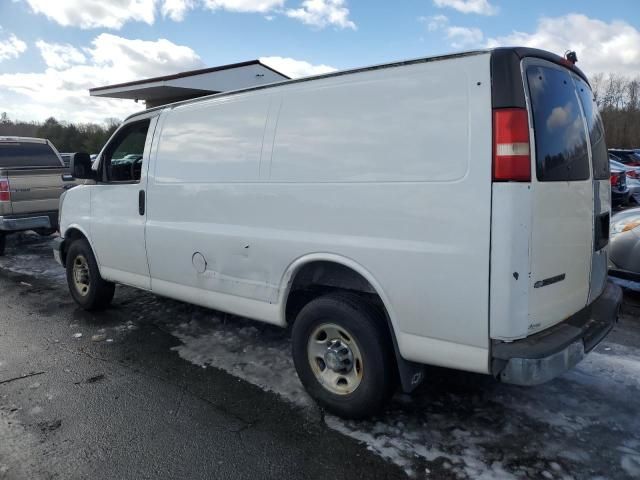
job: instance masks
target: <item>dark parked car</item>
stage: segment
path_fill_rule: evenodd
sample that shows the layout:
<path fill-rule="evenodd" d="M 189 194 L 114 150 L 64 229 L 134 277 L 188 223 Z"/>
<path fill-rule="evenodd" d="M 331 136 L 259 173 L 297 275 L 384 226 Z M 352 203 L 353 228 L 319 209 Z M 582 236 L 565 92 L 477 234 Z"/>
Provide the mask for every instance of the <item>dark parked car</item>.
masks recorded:
<path fill-rule="evenodd" d="M 609 149 L 608 152 L 616 157 L 618 157 L 615 159 L 629 166 L 640 166 L 640 154 L 636 150 L 630 149 Z"/>
<path fill-rule="evenodd" d="M 627 180 L 626 169 L 618 167 L 610 163 L 610 168 L 611 198 L 612 206 L 621 206 L 628 203 L 630 195 L 630 190 L 627 184 Z"/>
<path fill-rule="evenodd" d="M 629 205 L 635 204 L 636 205 L 640 205 L 640 167 L 628 166 L 620 162 L 618 158 L 611 154 L 609 154 L 609 159 L 610 169 L 615 168 L 626 171 L 626 183 L 630 192 L 629 201 Z"/>

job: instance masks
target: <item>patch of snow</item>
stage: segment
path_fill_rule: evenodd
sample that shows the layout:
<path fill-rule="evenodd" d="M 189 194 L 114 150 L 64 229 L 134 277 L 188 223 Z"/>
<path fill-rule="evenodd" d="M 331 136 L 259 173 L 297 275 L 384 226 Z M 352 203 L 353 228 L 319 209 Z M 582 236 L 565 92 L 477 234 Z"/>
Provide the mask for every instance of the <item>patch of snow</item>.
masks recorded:
<path fill-rule="evenodd" d="M 33 416 L 41 414 L 43 412 L 43 408 L 39 406 L 35 406 L 29 410 L 29 414 Z"/>
<path fill-rule="evenodd" d="M 368 449 L 399 466 L 414 477 L 428 469 L 436 479 L 443 471 L 456 478 L 509 479 L 531 476 L 570 478 L 587 465 L 593 458 L 587 453 L 591 432 L 612 427 L 629 438 L 640 438 L 640 419 L 631 396 L 640 386 L 640 351 L 611 343 L 592 353 L 573 371 L 561 378 L 542 386 L 526 388 L 500 384 L 487 377 L 443 370 L 435 374 L 434 394 L 428 384 L 421 394 L 408 398 L 400 395 L 385 414 L 377 418 L 363 421 L 346 421 L 331 415 L 324 416 L 328 426 L 367 445 Z M 194 314 L 190 321 L 173 324 L 169 331 L 183 343 L 173 349 L 184 359 L 202 367 L 214 366 L 279 395 L 298 405 L 309 406 L 312 402 L 297 378 L 290 353 L 290 343 L 287 333 L 269 326 L 241 319 L 223 322 L 220 317 Z M 627 407 L 618 408 L 606 398 L 614 390 L 620 390 L 619 401 Z M 622 469 L 634 469 L 636 457 L 627 452 Z M 535 458 L 535 465 L 522 464 L 521 455 Z M 448 377 L 458 377 L 457 381 L 450 382 Z M 465 385 L 460 392 L 459 382 Z M 567 441 L 575 437 L 583 440 Z"/>
<path fill-rule="evenodd" d="M 82 333 L 78 332 L 73 334 L 73 338 L 74 338 L 78 339 L 82 337 L 83 335 Z"/>
<path fill-rule="evenodd" d="M 37 278 L 46 278 L 58 281 L 63 281 L 66 277 L 65 269 L 54 260 L 52 248 L 52 241 L 53 237 L 41 237 L 32 232 L 25 232 L 21 233 L 7 236 L 7 245 L 5 255 L 0 258 L 0 267 L 15 273 L 23 274 L 33 276 Z M 25 281 L 26 286 L 32 286 Z"/>
<path fill-rule="evenodd" d="M 173 348 L 182 358 L 201 367 L 214 366 L 267 390 L 278 394 L 294 403 L 307 406 L 313 403 L 299 381 L 290 354 L 290 342 L 279 336 L 269 339 L 262 335 L 259 329 L 254 326 L 239 327 L 232 325 L 224 325 L 219 318 L 215 317 L 204 322 L 196 320 L 180 325 L 171 333 L 182 341 L 182 345 Z"/>

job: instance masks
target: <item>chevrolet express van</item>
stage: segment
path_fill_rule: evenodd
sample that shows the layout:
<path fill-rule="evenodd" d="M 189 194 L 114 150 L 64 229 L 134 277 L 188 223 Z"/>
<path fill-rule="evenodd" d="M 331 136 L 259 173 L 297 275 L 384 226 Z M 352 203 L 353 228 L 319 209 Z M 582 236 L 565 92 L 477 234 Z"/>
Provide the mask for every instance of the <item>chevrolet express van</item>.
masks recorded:
<path fill-rule="evenodd" d="M 587 78 L 573 63 L 548 52 L 524 48 L 502 48 L 393 63 L 261 86 L 153 108 L 129 117 L 110 139 L 92 165 L 85 154 L 76 154 L 71 160 L 74 176 L 95 181 L 68 191 L 61 200 L 60 237 L 53 252 L 66 269 L 71 296 L 85 309 L 105 308 L 113 298 L 115 283 L 284 327 L 291 326 L 293 359 L 300 379 L 312 397 L 327 410 L 346 417 L 364 417 L 381 409 L 399 383 L 407 393 L 423 380 L 423 364 L 489 374 L 504 382 L 530 386 L 552 379 L 578 363 L 614 327 L 621 300 L 621 289 L 607 282 L 607 252 L 610 205 L 609 170 L 602 125 Z"/>

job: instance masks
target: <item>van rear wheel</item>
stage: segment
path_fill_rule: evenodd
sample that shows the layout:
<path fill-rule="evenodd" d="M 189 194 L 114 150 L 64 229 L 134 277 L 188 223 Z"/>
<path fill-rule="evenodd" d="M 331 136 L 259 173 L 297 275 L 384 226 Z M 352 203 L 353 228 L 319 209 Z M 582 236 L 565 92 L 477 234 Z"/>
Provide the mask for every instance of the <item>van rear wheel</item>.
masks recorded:
<path fill-rule="evenodd" d="M 298 376 L 309 394 L 326 410 L 344 418 L 363 418 L 377 413 L 387 403 L 394 391 L 396 380 L 393 352 L 385 320 L 379 310 L 355 294 L 341 293 L 332 293 L 311 301 L 300 311 L 293 325 L 292 340 L 293 357 Z"/>
<path fill-rule="evenodd" d="M 106 308 L 110 303 L 113 298 L 115 290 L 115 284 L 105 281 L 100 275 L 96 260 L 89 244 L 85 239 L 79 239 L 74 241 L 69 248 L 66 257 L 66 273 L 68 286 L 71 294 L 78 305 L 87 310 L 98 310 Z"/>

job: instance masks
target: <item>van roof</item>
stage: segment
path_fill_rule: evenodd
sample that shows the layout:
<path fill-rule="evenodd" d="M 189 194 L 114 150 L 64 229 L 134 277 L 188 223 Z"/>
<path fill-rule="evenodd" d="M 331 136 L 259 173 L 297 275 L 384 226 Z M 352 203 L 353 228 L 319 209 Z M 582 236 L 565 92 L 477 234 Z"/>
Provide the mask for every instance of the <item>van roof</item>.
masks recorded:
<path fill-rule="evenodd" d="M 40 143 L 42 144 L 47 143 L 47 139 L 42 138 L 30 137 L 8 136 L 0 136 L 0 142 L 7 142 L 18 143 L 16 142 L 25 143 Z"/>
<path fill-rule="evenodd" d="M 344 70 L 294 79 L 285 80 L 273 83 L 213 94 L 163 105 L 137 112 L 127 117 L 124 121 L 155 111 L 186 104 L 196 103 L 213 98 L 217 98 L 252 91 L 271 88 L 284 85 L 306 82 L 368 71 L 422 63 L 431 62 L 498 52 L 504 56 L 508 54 L 514 54 L 520 59 L 527 57 L 534 57 L 544 59 L 565 66 L 573 71 L 588 82 L 584 73 L 577 67 L 558 55 L 539 49 L 524 47 L 497 47 L 498 48 L 472 50 L 450 54 L 418 58 Z"/>

